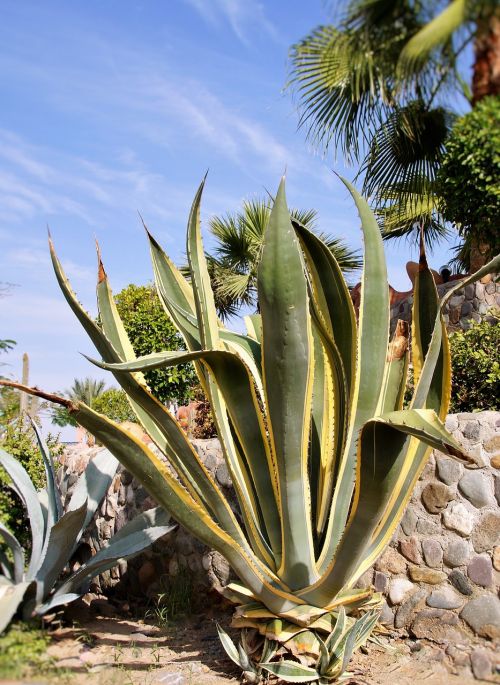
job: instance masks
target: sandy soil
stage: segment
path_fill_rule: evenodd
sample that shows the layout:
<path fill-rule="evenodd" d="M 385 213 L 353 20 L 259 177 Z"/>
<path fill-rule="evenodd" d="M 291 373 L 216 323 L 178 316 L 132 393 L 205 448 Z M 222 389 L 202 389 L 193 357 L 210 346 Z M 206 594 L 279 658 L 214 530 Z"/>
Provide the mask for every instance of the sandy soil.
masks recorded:
<path fill-rule="evenodd" d="M 32 679 L 23 682 L 80 685 L 223 685 L 240 683 L 240 671 L 226 656 L 219 642 L 215 625 L 218 620 L 226 630 L 230 620 L 229 612 L 203 613 L 161 628 L 143 620 L 134 620 L 126 616 L 109 615 L 109 604 L 104 616 L 81 606 L 73 610 L 72 627 L 60 627 L 52 633 L 52 642 L 48 649 L 48 656 L 54 664 L 53 673 L 49 678 L 34 673 Z M 390 685 L 477 685 L 477 681 L 455 669 L 443 651 L 430 644 L 421 643 L 419 651 L 412 652 L 405 641 L 390 640 L 387 647 L 371 643 L 365 653 L 359 653 L 351 664 L 352 684 Z"/>

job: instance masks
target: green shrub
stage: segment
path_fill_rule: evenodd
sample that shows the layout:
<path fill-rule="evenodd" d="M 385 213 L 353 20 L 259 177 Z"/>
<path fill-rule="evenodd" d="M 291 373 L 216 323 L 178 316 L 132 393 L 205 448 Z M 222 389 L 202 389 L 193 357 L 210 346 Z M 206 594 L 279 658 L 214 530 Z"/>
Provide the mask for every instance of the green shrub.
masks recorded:
<path fill-rule="evenodd" d="M 500 406 L 500 323 L 476 322 L 467 331 L 451 333 L 450 338 L 452 377 L 451 399 L 449 413 L 474 412 L 485 410 L 498 410 Z M 408 381 L 404 398 L 404 406 L 409 407 L 414 391 L 413 367 L 409 367 Z"/>
<path fill-rule="evenodd" d="M 25 623 L 13 624 L 6 633 L 0 637 L 0 679 L 15 679 L 32 675 L 34 670 L 38 676 L 50 666 L 50 662 L 47 658 L 46 653 L 50 640 L 46 633 Z"/>
<path fill-rule="evenodd" d="M 139 286 L 130 284 L 115 296 L 116 306 L 126 332 L 136 355 L 140 356 L 165 350 L 184 350 L 185 346 L 181 337 L 165 312 L 155 289 L 151 286 Z M 186 404 L 192 397 L 192 390 L 198 381 L 192 364 L 189 363 L 166 369 L 156 369 L 145 373 L 145 378 L 152 392 L 162 403 L 167 404 L 172 400 L 176 400 L 181 404 Z"/>
<path fill-rule="evenodd" d="M 121 423 L 127 421 L 136 422 L 137 419 L 128 401 L 126 394 L 123 390 L 115 388 L 111 388 L 101 393 L 98 397 L 94 399 L 91 406 L 94 410 L 103 414 L 112 420 Z"/>
<path fill-rule="evenodd" d="M 7 425 L 0 443 L 0 447 L 14 456 L 27 472 L 37 491 L 44 487 L 46 482 L 45 469 L 41 455 L 34 438 L 33 432 L 23 419 L 19 418 Z M 29 527 L 22 502 L 9 486 L 10 480 L 4 470 L 0 468 L 0 520 L 11 530 L 21 543 L 23 547 L 29 549 L 31 545 L 31 539 Z M 63 447 L 58 441 L 58 437 L 49 434 L 46 441 L 56 465 L 63 451 Z"/>
<path fill-rule="evenodd" d="M 442 160 L 438 178 L 438 191 L 442 203 L 440 209 L 445 219 L 455 224 L 464 242 L 457 255 L 461 267 L 469 267 L 470 249 L 473 243 L 487 245 L 489 249 L 485 256 L 488 260 L 500 252 L 500 238 L 498 228 L 500 216 L 500 188 L 498 181 L 500 174 L 500 100 L 496 97 L 483 98 L 470 113 L 457 120 L 446 142 L 446 152 Z"/>
<path fill-rule="evenodd" d="M 467 331 L 454 333 L 450 337 L 450 341 L 452 361 L 452 391 L 450 411 L 455 413 L 460 412 L 470 412 L 484 410 L 499 410 L 500 403 L 500 322 L 493 323 L 483 322 L 474 324 Z"/>

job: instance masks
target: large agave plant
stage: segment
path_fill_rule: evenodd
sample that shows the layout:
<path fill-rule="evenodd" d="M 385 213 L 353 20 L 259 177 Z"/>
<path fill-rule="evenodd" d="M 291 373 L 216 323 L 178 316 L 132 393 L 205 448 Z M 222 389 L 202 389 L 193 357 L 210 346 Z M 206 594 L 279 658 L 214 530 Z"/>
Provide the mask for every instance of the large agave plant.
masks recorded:
<path fill-rule="evenodd" d="M 52 609 L 77 599 L 91 579 L 116 565 L 120 559 L 128 559 L 138 554 L 160 537 L 171 531 L 175 526 L 169 524 L 170 516 L 159 507 L 144 512 L 125 525 L 106 545 L 73 573 L 65 573 L 84 533 L 108 489 L 116 472 L 118 461 L 108 449 L 101 450 L 89 463 L 75 485 L 71 499 L 64 510 L 56 482 L 54 467 L 50 453 L 40 436 L 37 427 L 33 424 L 45 466 L 47 485 L 43 490 L 37 492 L 26 471 L 13 456 L 0 449 L 0 463 L 10 478 L 13 491 L 21 498 L 28 514 L 32 541 L 29 563 L 25 565 L 25 553 L 21 545 L 9 529 L 0 522 L 0 634 L 6 628 L 17 612 L 26 620 L 34 615 L 42 615 Z"/>
<path fill-rule="evenodd" d="M 217 318 L 202 244 L 199 215 L 203 183 L 196 194 L 188 222 L 187 247 L 190 277 L 187 281 L 148 233 L 156 283 L 164 307 L 186 341 L 187 351 L 159 353 L 136 359 L 115 306 L 100 258 L 97 295 L 101 328 L 80 306 L 51 247 L 55 272 L 66 299 L 98 349 L 103 361 L 96 364 L 111 371 L 128 396 L 140 422 L 170 463 L 171 470 L 134 436 L 83 404 L 49 396 L 68 407 L 78 422 L 98 437 L 172 515 L 195 536 L 224 555 L 242 583 L 229 586 L 225 592 L 240 604 L 233 625 L 249 628 L 265 638 L 263 654 L 242 659 L 256 680 L 264 668 L 290 682 L 332 682 L 339 678 L 354 648 L 364 642 L 375 624 L 380 600 L 371 588 L 355 589 L 356 580 L 371 566 L 391 538 L 432 448 L 462 459 L 468 459 L 443 424 L 449 404 L 450 370 L 448 343 L 434 284 L 423 254 L 414 300 L 412 345 L 415 390 L 409 410 L 402 410 L 408 363 L 408 330 L 402 323 L 389 345 L 389 297 L 383 246 L 377 223 L 366 203 L 346 181 L 360 214 L 365 246 L 362 294 L 358 324 L 346 284 L 331 252 L 319 238 L 290 218 L 282 181 L 265 234 L 258 276 L 259 315 L 247 318 L 248 335 L 228 331 Z M 239 504 L 237 516 L 171 414 L 147 390 L 142 371 L 192 361 L 211 404 L 214 421 Z M 499 258 L 456 287 L 460 287 L 498 267 Z M 236 648 L 223 640 L 234 658 Z M 279 643 L 276 649 L 269 648 L 269 640 Z"/>

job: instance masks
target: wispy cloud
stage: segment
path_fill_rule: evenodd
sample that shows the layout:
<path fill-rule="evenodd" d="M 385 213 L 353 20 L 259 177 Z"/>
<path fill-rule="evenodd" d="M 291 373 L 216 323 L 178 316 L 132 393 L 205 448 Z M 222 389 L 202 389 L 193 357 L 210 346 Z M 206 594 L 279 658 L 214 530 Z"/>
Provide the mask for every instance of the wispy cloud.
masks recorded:
<path fill-rule="evenodd" d="M 187 4 L 194 8 L 209 25 L 216 27 L 224 27 L 228 25 L 241 42 L 248 46 L 251 42 L 249 34 L 253 31 L 258 30 L 265 32 L 271 38 L 278 41 L 278 34 L 274 26 L 267 17 L 263 4 L 252 0 L 184 0 Z"/>

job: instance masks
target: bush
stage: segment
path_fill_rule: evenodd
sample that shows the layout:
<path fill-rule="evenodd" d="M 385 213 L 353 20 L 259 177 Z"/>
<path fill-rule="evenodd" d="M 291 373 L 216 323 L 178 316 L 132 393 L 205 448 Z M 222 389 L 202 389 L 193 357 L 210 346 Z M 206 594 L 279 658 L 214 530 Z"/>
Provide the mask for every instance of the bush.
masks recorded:
<path fill-rule="evenodd" d="M 500 187 L 498 183 L 500 176 L 500 98 L 490 97 L 480 101 L 472 111 L 457 120 L 446 142 L 446 152 L 443 158 L 437 180 L 438 190 L 442 205 L 440 209 L 445 219 L 455 224 L 465 242 L 457 254 L 463 265 L 469 267 L 470 249 L 473 244 L 489 246 L 485 257 L 491 260 L 500 250 L 500 238 L 498 228 L 500 216 Z"/>
<path fill-rule="evenodd" d="M 0 637 L 0 679 L 19 679 L 24 677 L 37 676 L 50 669 L 51 661 L 47 657 L 47 648 L 51 641 L 45 632 L 26 623 L 12 625 L 8 632 Z"/>
<path fill-rule="evenodd" d="M 18 460 L 28 473 L 37 491 L 45 486 L 46 480 L 44 464 L 38 447 L 35 443 L 32 430 L 26 425 L 24 419 L 19 418 L 15 421 L 10 423 L 7 427 L 0 443 L 0 447 Z M 14 534 L 25 549 L 31 548 L 31 539 L 29 526 L 26 521 L 24 508 L 21 501 L 9 486 L 10 480 L 5 472 L 0 467 L 0 519 Z M 58 443 L 58 438 L 49 434 L 46 441 L 56 465 L 63 451 L 63 446 Z"/>
<path fill-rule="evenodd" d="M 181 337 L 166 314 L 155 290 L 152 286 L 138 286 L 131 283 L 114 297 L 119 314 L 136 355 L 141 356 L 166 350 L 184 350 L 185 346 Z M 166 404 L 175 399 L 180 404 L 186 404 L 192 397 L 193 387 L 198 383 L 192 363 L 188 363 L 173 367 L 149 371 L 144 374 L 152 393 L 163 403 Z"/>
<path fill-rule="evenodd" d="M 450 334 L 450 340 L 452 363 L 452 391 L 450 412 L 470 412 L 484 410 L 499 410 L 500 403 L 500 322 L 492 323 L 483 322 L 474 324 L 467 331 Z"/>
<path fill-rule="evenodd" d="M 500 403 L 500 323 L 491 323 L 485 321 L 478 323 L 474 323 L 467 331 L 450 333 L 450 343 L 452 374 L 451 400 L 449 413 L 472 412 L 487 410 L 499 410 Z M 408 408 L 414 392 L 414 379 L 412 366 L 410 367 L 404 399 L 404 407 Z"/>
<path fill-rule="evenodd" d="M 137 422 L 137 418 L 128 401 L 126 394 L 123 390 L 115 388 L 110 388 L 102 393 L 92 401 L 91 406 L 94 410 L 103 414 L 112 420 L 121 423 L 126 421 Z"/>

